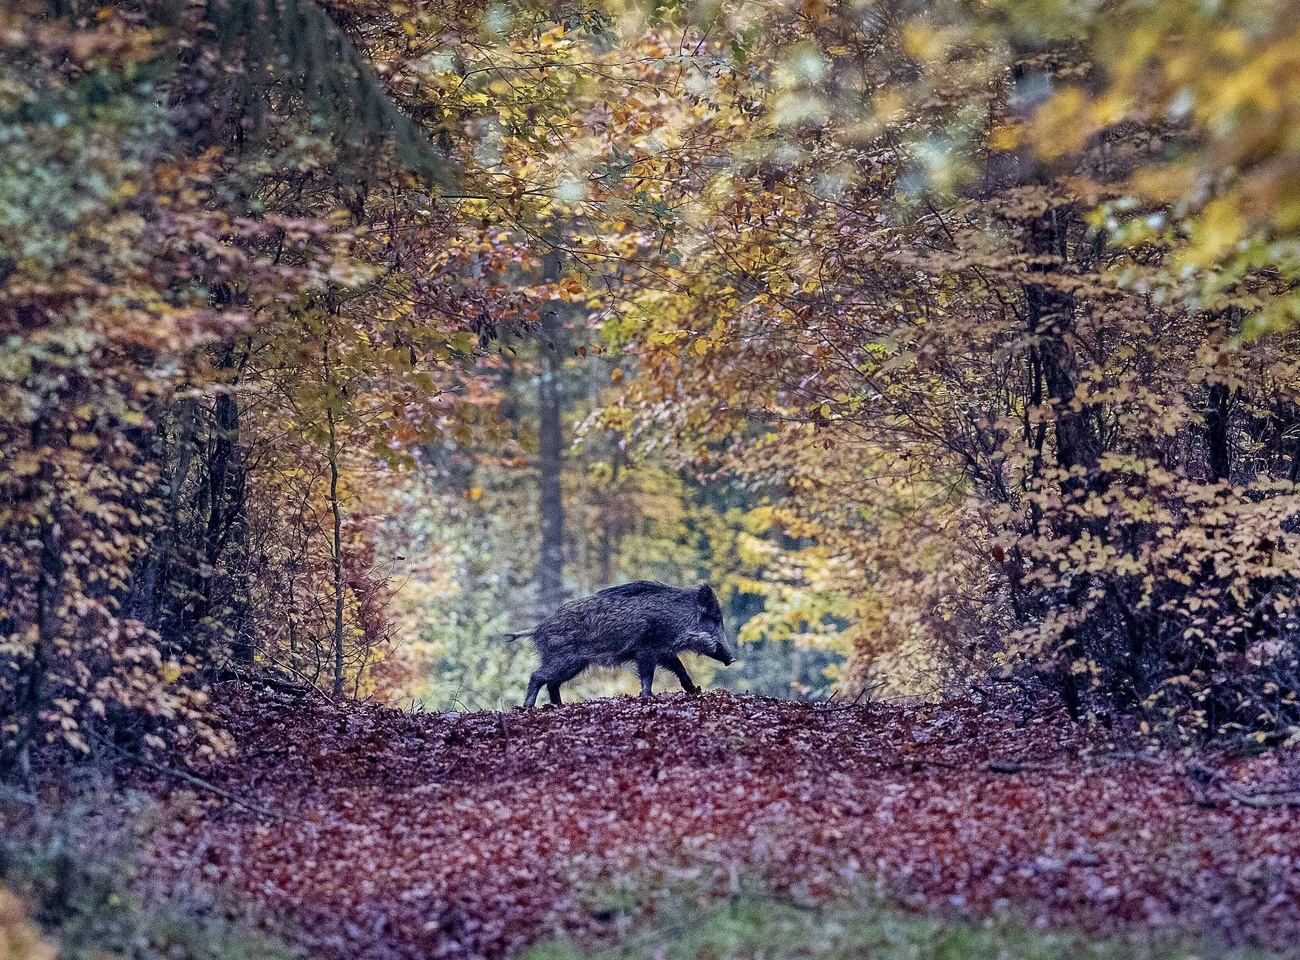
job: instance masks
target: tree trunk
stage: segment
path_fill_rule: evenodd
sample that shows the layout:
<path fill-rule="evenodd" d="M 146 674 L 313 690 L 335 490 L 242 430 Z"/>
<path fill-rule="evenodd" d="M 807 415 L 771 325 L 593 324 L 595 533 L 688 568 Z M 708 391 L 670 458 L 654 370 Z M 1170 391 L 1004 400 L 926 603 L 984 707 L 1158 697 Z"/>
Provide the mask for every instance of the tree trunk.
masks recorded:
<path fill-rule="evenodd" d="M 330 388 L 330 366 L 328 342 L 324 342 L 323 347 L 326 396 L 326 415 L 328 431 L 328 445 L 327 452 L 330 471 L 329 499 L 332 516 L 332 569 L 334 604 L 333 637 L 333 696 L 339 697 L 343 694 L 344 680 L 344 612 L 343 571 L 341 551 L 341 510 L 338 491 L 339 479 L 338 452 L 335 420 L 332 397 L 328 396 Z"/>
<path fill-rule="evenodd" d="M 1053 410 L 1057 468 L 1072 472 L 1059 482 L 1063 493 L 1070 494 L 1097 486 L 1101 443 L 1094 422 L 1095 411 L 1087 405 L 1075 408 L 1079 371 L 1073 342 L 1077 308 L 1073 295 L 1046 276 L 1044 283 L 1024 283 L 1027 328 L 1036 340 L 1030 359 L 1032 378 Z M 1053 206 L 1026 224 L 1026 251 L 1038 261 L 1032 271 L 1050 275 L 1067 261 L 1069 228 L 1074 214 L 1068 205 Z M 1076 721 L 1082 717 L 1084 694 L 1073 671 L 1071 647 L 1078 640 L 1072 627 L 1060 637 L 1060 654 L 1052 668 L 1069 715 Z M 1090 579 L 1082 578 L 1076 583 L 1070 605 L 1079 602 Z M 1088 521 L 1071 520 L 1068 535 L 1076 538 Z"/>
<path fill-rule="evenodd" d="M 17 769 L 26 784 L 32 783 L 31 749 L 41 729 L 41 712 L 46 694 L 45 683 L 49 653 L 55 646 L 60 627 L 59 609 L 61 604 L 64 568 L 55 504 L 51 503 L 49 516 L 42 520 L 40 530 L 41 554 L 36 593 L 36 634 L 31 659 L 25 672 L 20 721 L 21 725 L 16 741 Z"/>
<path fill-rule="evenodd" d="M 1025 287 L 1027 330 L 1038 337 L 1037 356 L 1047 397 L 1054 409 L 1057 464 L 1064 469 L 1079 467 L 1090 472 L 1096 468 L 1100 454 L 1100 443 L 1093 422 L 1093 412 L 1090 408 L 1073 409 L 1078 380 L 1078 367 L 1072 342 L 1075 329 L 1075 305 L 1073 295 L 1049 283 L 1027 283 Z M 1039 258 L 1054 258 L 1063 263 L 1066 259 L 1068 230 L 1073 214 L 1069 206 L 1055 206 L 1027 225 L 1028 252 Z M 1037 270 L 1047 274 L 1053 267 L 1044 263 Z"/>
<path fill-rule="evenodd" d="M 155 629 L 159 626 L 157 618 L 159 583 L 167 580 L 176 536 L 180 521 L 181 494 L 191 468 L 198 417 L 198 407 L 194 400 L 188 398 L 181 402 L 179 435 L 177 441 L 177 462 L 169 481 L 168 500 L 159 535 L 149 552 L 149 556 L 136 588 L 136 597 L 133 606 L 136 619 Z"/>
<path fill-rule="evenodd" d="M 615 564 L 615 559 L 621 534 L 621 514 L 618 505 L 618 486 L 622 461 L 622 451 L 615 442 L 610 458 L 611 470 L 608 487 L 601 499 L 600 577 L 602 586 L 608 586 L 613 583 Z"/>
<path fill-rule="evenodd" d="M 1207 447 L 1208 463 L 1212 481 L 1218 482 L 1229 480 L 1231 467 L 1228 434 L 1229 412 L 1229 391 L 1227 385 L 1220 383 L 1215 383 L 1210 386 L 1206 413 Z"/>
<path fill-rule="evenodd" d="M 217 395 L 213 413 L 213 442 L 209 467 L 199 500 L 207 504 L 207 514 L 202 541 L 202 563 L 199 571 L 192 614 L 183 628 L 190 630 L 200 626 L 213 610 L 218 562 L 231 542 L 242 545 L 244 530 L 244 508 L 245 486 L 240 454 L 240 412 L 233 382 Z M 232 629 L 230 655 L 237 664 L 252 664 L 254 648 L 243 632 L 243 618 L 236 609 L 224 620 Z M 235 565 L 227 564 L 227 572 L 233 579 L 239 575 Z M 192 646 L 193 637 L 182 637 L 181 642 Z"/>
<path fill-rule="evenodd" d="M 563 574 L 564 558 L 564 514 L 561 479 L 563 463 L 563 412 L 560 380 L 563 366 L 564 324 L 557 305 L 549 304 L 542 308 L 538 402 L 539 408 L 539 507 L 541 526 L 538 578 L 538 600 L 543 611 L 555 610 L 564 600 Z M 554 245 L 543 259 L 544 280 L 558 280 L 561 268 L 559 250 Z"/>

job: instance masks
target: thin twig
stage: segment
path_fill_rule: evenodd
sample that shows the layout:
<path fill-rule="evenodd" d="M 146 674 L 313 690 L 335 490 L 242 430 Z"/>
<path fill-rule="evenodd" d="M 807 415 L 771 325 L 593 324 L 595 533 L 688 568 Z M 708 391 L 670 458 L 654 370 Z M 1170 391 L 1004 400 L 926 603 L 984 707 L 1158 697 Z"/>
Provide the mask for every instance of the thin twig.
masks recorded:
<path fill-rule="evenodd" d="M 1098 755 L 1099 759 L 1112 760 L 1116 762 L 1135 762 L 1163 768 L 1170 766 L 1167 761 L 1147 753 L 1131 751 L 1113 751 L 1108 753 Z"/>
<path fill-rule="evenodd" d="M 24 791 L 0 783 L 0 800 L 6 800 L 24 804 L 37 810 L 40 806 L 40 801 L 34 794 Z"/>
<path fill-rule="evenodd" d="M 1261 809 L 1284 807 L 1300 807 L 1300 791 L 1296 788 L 1263 788 L 1249 792 L 1227 781 L 1227 773 L 1196 762 L 1185 765 L 1185 772 L 1202 790 L 1197 802 L 1203 805 L 1212 802 L 1206 794 L 1211 786 L 1217 787 L 1228 799 L 1252 808 Z"/>
<path fill-rule="evenodd" d="M 829 698 L 826 705 L 818 708 L 818 712 L 837 712 L 851 709 L 856 706 L 865 695 L 879 689 L 885 685 L 885 681 L 870 686 L 862 688 L 850 703 L 833 706 L 829 706 Z"/>
<path fill-rule="evenodd" d="M 1224 784 L 1220 787 L 1228 797 L 1245 806 L 1258 809 L 1285 807 L 1300 807 L 1300 793 L 1292 792 L 1285 794 L 1273 792 L 1267 792 L 1249 793 L 1239 790 L 1232 786 Z"/>
<path fill-rule="evenodd" d="M 123 749 L 92 732 L 91 736 L 109 749 L 130 762 L 136 763 L 160 773 L 175 777 L 194 786 L 207 791 L 218 797 L 244 809 L 280 822 L 286 822 L 287 818 L 280 814 L 253 804 L 201 778 L 182 770 L 149 760 L 139 755 Z"/>
<path fill-rule="evenodd" d="M 1057 773 L 1061 769 L 1059 765 L 1055 765 L 1004 760 L 992 760 L 987 763 L 987 768 L 990 772 L 1002 774 L 1016 774 L 1024 772 L 1051 773 Z"/>

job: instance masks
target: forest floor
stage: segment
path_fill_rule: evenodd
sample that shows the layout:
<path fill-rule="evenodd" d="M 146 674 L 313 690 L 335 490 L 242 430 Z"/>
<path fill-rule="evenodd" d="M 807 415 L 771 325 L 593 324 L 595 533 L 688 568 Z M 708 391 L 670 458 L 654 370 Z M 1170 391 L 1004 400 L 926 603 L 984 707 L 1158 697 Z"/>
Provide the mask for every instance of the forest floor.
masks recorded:
<path fill-rule="evenodd" d="M 355 706 L 344 708 L 248 692 L 223 695 L 221 709 L 238 745 L 235 753 L 197 772 L 245 805 L 219 801 L 171 777 L 143 773 L 137 784 L 171 798 L 169 817 L 155 834 L 145 876 L 179 887 L 224 889 L 284 922 L 289 939 L 318 957 L 506 957 L 559 934 L 593 942 L 612 936 L 619 912 L 602 908 L 589 892 L 687 880 L 733 887 L 750 882 L 798 903 L 824 903 L 863 889 L 904 909 L 980 916 L 1010 912 L 1029 926 L 1064 926 L 1099 932 L 1179 928 L 1229 944 L 1255 944 L 1285 953 L 1300 944 L 1300 819 L 1291 805 L 1300 786 L 1300 754 L 1279 749 L 1254 757 L 1222 754 L 1187 762 L 1175 753 L 1141 754 L 1100 730 L 1078 728 L 1050 709 L 966 700 L 936 704 L 811 705 L 719 693 L 592 701 L 529 712 L 426 715 Z"/>

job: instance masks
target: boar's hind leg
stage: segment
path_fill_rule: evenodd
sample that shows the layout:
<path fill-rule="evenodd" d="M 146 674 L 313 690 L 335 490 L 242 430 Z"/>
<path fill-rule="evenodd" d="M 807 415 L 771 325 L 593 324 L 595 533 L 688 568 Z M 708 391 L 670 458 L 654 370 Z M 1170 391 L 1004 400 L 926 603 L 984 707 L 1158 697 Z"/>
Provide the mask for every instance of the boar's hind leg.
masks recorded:
<path fill-rule="evenodd" d="M 530 708 L 535 706 L 537 697 L 543 684 L 547 682 L 540 670 L 533 673 L 530 678 L 524 702 L 525 707 Z"/>
<path fill-rule="evenodd" d="M 636 656 L 636 663 L 641 685 L 640 697 L 652 697 L 652 685 L 654 674 L 657 664 L 657 659 L 653 654 L 643 653 Z"/>
<path fill-rule="evenodd" d="M 688 693 L 698 693 L 699 689 L 695 684 L 682 662 L 676 655 L 667 655 L 660 660 L 660 664 L 672 672 L 679 680 L 684 691 Z"/>
<path fill-rule="evenodd" d="M 551 703 L 557 705 L 561 704 L 560 689 L 561 684 L 570 681 L 585 669 L 587 663 L 570 664 L 560 669 L 548 678 L 546 685 Z"/>

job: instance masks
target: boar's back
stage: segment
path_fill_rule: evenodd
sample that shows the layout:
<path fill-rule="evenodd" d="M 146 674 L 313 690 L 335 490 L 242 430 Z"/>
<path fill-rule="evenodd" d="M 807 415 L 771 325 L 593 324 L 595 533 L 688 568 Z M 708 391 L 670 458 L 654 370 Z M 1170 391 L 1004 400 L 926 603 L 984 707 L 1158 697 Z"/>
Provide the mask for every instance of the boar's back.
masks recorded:
<path fill-rule="evenodd" d="M 649 595 L 678 592 L 676 588 L 659 582 L 642 580 L 603 589 L 597 592 L 597 596 L 615 599 L 629 599 Z"/>

